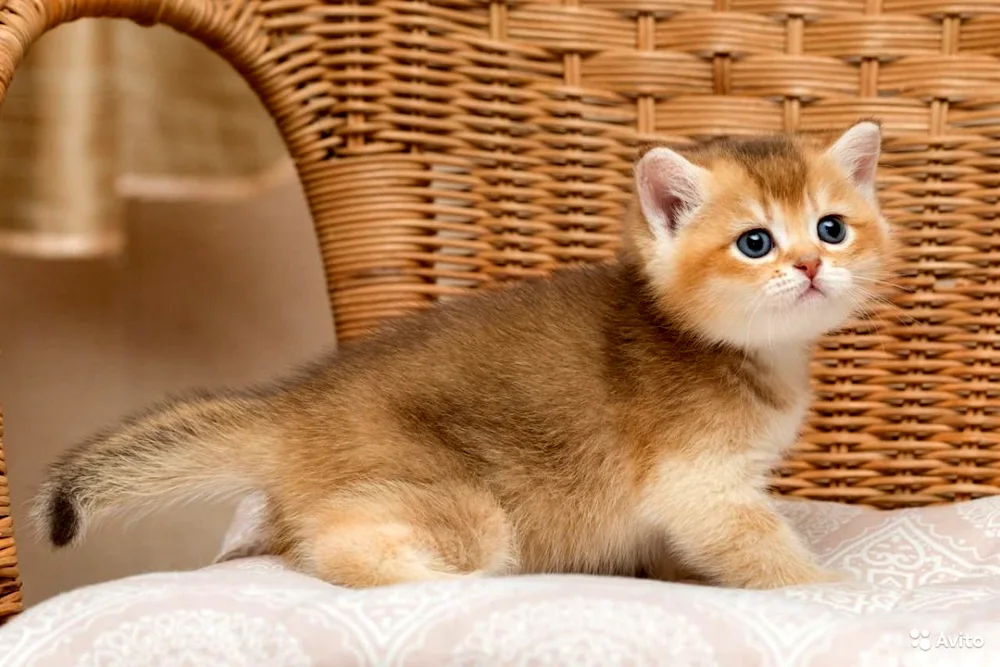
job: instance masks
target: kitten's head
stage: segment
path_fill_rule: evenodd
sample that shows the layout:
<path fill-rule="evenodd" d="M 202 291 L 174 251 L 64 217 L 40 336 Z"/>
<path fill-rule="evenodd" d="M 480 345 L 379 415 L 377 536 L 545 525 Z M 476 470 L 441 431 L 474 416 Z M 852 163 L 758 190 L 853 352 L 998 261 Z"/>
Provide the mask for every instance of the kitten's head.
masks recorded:
<path fill-rule="evenodd" d="M 785 343 L 810 341 L 841 326 L 876 290 L 884 275 L 890 244 L 889 227 L 879 211 L 874 186 L 881 141 L 879 126 L 869 121 L 853 125 L 830 146 L 818 147 L 800 137 L 788 136 L 718 143 L 684 156 L 661 146 L 647 151 L 635 166 L 637 208 L 625 239 L 643 267 L 658 299 L 667 310 L 710 339 L 745 347 L 766 347 Z"/>

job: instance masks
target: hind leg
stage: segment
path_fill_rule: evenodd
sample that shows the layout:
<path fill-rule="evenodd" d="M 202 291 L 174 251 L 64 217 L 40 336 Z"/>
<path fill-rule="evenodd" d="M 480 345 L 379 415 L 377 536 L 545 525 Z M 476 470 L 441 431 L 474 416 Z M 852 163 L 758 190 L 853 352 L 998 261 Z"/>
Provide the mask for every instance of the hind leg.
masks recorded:
<path fill-rule="evenodd" d="M 332 498 L 310 513 L 300 532 L 301 540 L 296 551 L 300 567 L 331 583 L 360 588 L 409 582 L 470 576 L 503 574 L 513 571 L 516 561 L 513 534 L 504 512 L 489 493 L 463 484 L 440 484 L 424 485 L 383 483 L 359 486 Z"/>

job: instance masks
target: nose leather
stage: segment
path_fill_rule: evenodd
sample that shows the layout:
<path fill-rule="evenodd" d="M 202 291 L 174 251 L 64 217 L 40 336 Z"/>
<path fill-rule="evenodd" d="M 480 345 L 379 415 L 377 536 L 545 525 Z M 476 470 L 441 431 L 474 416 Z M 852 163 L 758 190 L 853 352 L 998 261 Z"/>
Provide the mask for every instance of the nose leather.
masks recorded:
<path fill-rule="evenodd" d="M 818 272 L 821 264 L 821 259 L 817 257 L 805 257 L 800 259 L 794 264 L 795 268 L 803 272 L 810 281 L 814 279 Z"/>

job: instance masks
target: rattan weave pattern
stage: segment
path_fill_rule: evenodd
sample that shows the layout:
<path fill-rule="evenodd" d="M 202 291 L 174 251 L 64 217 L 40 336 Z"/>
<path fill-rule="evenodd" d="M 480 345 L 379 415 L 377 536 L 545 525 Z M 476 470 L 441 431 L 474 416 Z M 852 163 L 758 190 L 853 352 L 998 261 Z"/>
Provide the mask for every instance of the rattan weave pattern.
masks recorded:
<path fill-rule="evenodd" d="M 4 623 L 3 619 L 20 611 L 22 598 L 17 563 L 17 554 L 14 540 L 9 489 L 2 445 L 3 427 L 3 417 L 0 413 L 0 624 Z"/>
<path fill-rule="evenodd" d="M 230 61 L 259 93 L 284 135 L 310 201 L 340 340 L 354 340 L 379 322 L 467 290 L 548 271 L 565 262 L 605 260 L 613 256 L 635 148 L 651 138 L 679 147 L 714 137 L 783 130 L 830 132 L 865 116 L 881 119 L 886 135 L 880 193 L 904 243 L 894 304 L 824 342 L 815 363 L 816 403 L 802 443 L 775 483 L 779 491 L 809 498 L 861 502 L 886 508 L 952 501 L 1000 492 L 1000 237 L 1000 2 L 981 0 L 345 0 L 0 0 L 0 92 L 4 91 L 24 51 L 45 29 L 84 16 L 124 16 L 145 24 L 163 22 L 206 43 Z"/>

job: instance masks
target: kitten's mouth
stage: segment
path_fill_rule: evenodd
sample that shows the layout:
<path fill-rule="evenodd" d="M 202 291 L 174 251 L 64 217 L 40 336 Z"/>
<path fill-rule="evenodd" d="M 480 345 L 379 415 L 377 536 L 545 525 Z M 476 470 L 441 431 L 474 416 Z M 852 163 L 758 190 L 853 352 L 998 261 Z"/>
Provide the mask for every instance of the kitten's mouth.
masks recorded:
<path fill-rule="evenodd" d="M 811 283 L 800 295 L 797 300 L 799 303 L 813 301 L 824 297 L 825 295 L 822 290 L 817 287 L 814 283 Z"/>

